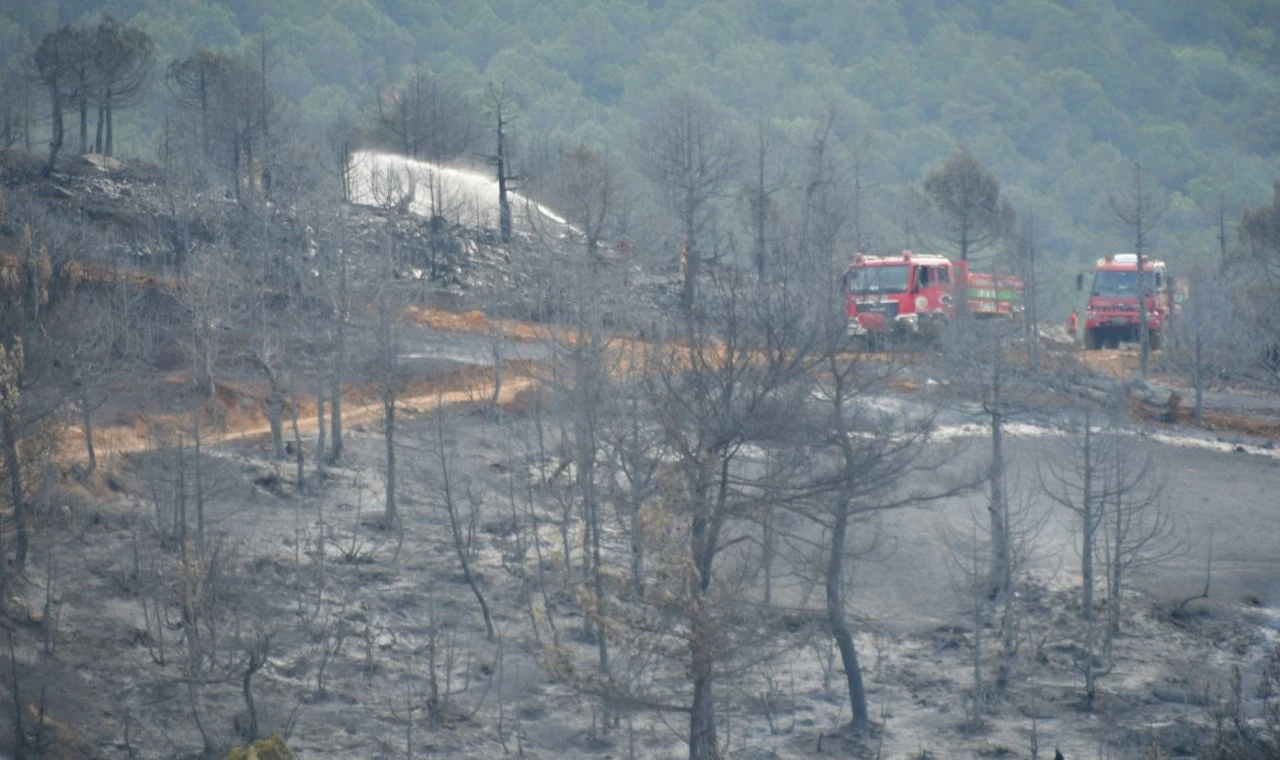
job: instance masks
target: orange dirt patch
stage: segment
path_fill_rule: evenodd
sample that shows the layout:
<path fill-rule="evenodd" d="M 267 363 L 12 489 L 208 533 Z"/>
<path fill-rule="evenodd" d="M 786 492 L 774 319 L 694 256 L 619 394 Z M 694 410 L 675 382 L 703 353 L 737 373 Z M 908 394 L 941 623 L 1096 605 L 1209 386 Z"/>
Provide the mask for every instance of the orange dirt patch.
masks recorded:
<path fill-rule="evenodd" d="M 1178 424 L 1217 431 L 1229 431 L 1280 442 L 1280 420 L 1237 414 L 1230 414 L 1207 408 L 1203 410 L 1203 423 L 1197 427 L 1193 418 L 1193 406 L 1184 401 L 1172 410 L 1166 406 L 1159 406 L 1142 402 L 1135 404 L 1133 411 L 1134 417 L 1147 424 L 1166 426 Z"/>
<path fill-rule="evenodd" d="M 423 306 L 410 306 L 405 311 L 415 323 L 433 328 L 458 332 L 501 335 L 527 340 L 544 338 L 553 332 L 553 328 L 515 320 L 490 318 L 483 311 L 453 312 L 435 307 Z"/>

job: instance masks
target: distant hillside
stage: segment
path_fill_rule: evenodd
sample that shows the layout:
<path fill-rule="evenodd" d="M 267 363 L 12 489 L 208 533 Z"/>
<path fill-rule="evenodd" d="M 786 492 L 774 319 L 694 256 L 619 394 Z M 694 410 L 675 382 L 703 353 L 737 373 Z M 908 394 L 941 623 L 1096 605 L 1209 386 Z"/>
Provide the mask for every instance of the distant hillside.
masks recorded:
<path fill-rule="evenodd" d="M 1107 194 L 1126 187 L 1136 159 L 1170 207 L 1152 242 L 1163 251 L 1207 255 L 1217 248 L 1210 218 L 1221 203 L 1235 219 L 1244 205 L 1264 203 L 1280 167 L 1280 4 L 1263 0 L 1005 0 L 864 0 L 852 3 L 812 0 L 320 0 L 117 0 L 0 0 L 0 33 L 10 82 L 21 58 L 57 23 L 95 21 L 104 8 L 153 35 L 160 65 L 203 46 L 259 53 L 264 35 L 271 81 L 317 131 L 358 124 L 372 111 L 376 88 L 397 82 L 411 64 L 422 64 L 467 92 L 479 92 L 488 81 L 505 81 L 525 104 L 514 133 L 523 163 L 532 170 L 560 149 L 582 143 L 626 156 L 639 125 L 661 96 L 680 89 L 696 90 L 721 104 L 744 144 L 760 119 L 792 146 L 804 146 L 826 111 L 834 110 L 836 142 L 848 148 L 858 136 L 871 136 L 875 239 L 888 248 L 902 243 L 894 211 L 902 183 L 917 182 L 959 142 L 965 142 L 1002 181 L 1023 213 L 1035 213 L 1043 247 L 1070 262 L 1129 246 L 1108 209 Z M 128 153 L 151 155 L 169 98 L 159 83 L 144 106 L 121 116 L 118 139 Z"/>

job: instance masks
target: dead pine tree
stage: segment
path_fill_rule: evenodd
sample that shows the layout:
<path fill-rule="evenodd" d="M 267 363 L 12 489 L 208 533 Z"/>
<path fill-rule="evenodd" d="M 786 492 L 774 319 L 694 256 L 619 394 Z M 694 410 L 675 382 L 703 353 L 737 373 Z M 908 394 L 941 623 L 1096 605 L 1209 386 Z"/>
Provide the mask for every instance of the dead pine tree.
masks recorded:
<path fill-rule="evenodd" d="M 1111 211 L 1133 244 L 1133 251 L 1138 257 L 1138 299 L 1140 352 L 1140 378 L 1145 381 L 1147 377 L 1152 340 L 1150 328 L 1148 299 L 1153 293 L 1147 266 L 1147 255 L 1152 231 L 1160 221 L 1168 207 L 1167 203 L 1154 195 L 1145 181 L 1141 164 L 1135 161 L 1132 186 L 1127 192 L 1111 192 L 1108 196 Z"/>
<path fill-rule="evenodd" d="M 726 122 L 705 98 L 686 90 L 667 98 L 642 128 L 635 140 L 640 171 L 662 193 L 668 207 L 680 223 L 684 264 L 681 304 L 687 310 L 694 307 L 706 252 L 706 236 L 715 204 L 728 191 L 731 180 L 738 172 L 739 157 L 735 139 L 725 126 Z"/>
<path fill-rule="evenodd" d="M 951 478 L 940 472 L 950 457 L 937 455 L 948 448 L 940 445 L 931 455 L 928 451 L 936 408 L 925 407 L 918 413 L 885 412 L 867 400 L 885 392 L 899 368 L 892 362 L 870 362 L 858 353 L 847 351 L 844 322 L 835 290 L 828 288 L 833 297 L 816 308 L 827 308 L 814 321 L 821 326 L 812 350 L 813 396 L 820 399 L 820 409 L 809 426 L 819 436 L 807 445 L 815 465 L 802 497 L 787 507 L 816 524 L 829 536 L 823 547 L 826 624 L 839 650 L 852 712 L 851 731 L 862 732 L 870 727 L 868 703 L 852 629 L 845 610 L 847 604 L 845 582 L 853 534 L 868 518 L 884 511 L 924 505 L 972 486 L 961 478 Z M 925 482 L 927 489 L 907 485 Z M 785 290 L 777 297 L 789 301 Z"/>
<path fill-rule="evenodd" d="M 494 131 L 494 153 L 481 155 L 494 169 L 498 186 L 499 228 L 500 239 L 504 243 L 511 243 L 513 217 L 510 198 L 511 185 L 520 179 L 511 173 L 511 164 L 509 127 L 520 116 L 520 107 L 514 92 L 504 80 L 497 84 L 490 82 L 486 88 L 484 99 L 484 109 Z"/>
<path fill-rule="evenodd" d="M 1204 400 L 1206 392 L 1222 386 L 1232 378 L 1248 373 L 1258 361 L 1260 353 L 1256 337 L 1247 325 L 1245 316 L 1247 308 L 1239 305 L 1238 284 L 1219 268 L 1202 266 L 1191 268 L 1188 278 L 1192 286 L 1173 329 L 1177 339 L 1166 343 L 1165 365 L 1180 375 L 1189 379 L 1194 392 L 1192 419 L 1198 425 L 1204 422 Z"/>
<path fill-rule="evenodd" d="M 399 354 L 400 350 L 399 328 L 397 321 L 400 303 L 392 275 L 395 270 L 394 247 L 390 240 L 384 239 L 380 274 L 380 281 L 376 286 L 375 295 L 377 307 L 374 342 L 374 356 L 376 379 L 382 415 L 385 474 L 384 509 L 379 522 L 384 529 L 398 528 L 401 524 L 398 510 L 397 429 L 397 407 L 402 377 Z"/>
<path fill-rule="evenodd" d="M 976 734 L 984 729 L 991 695 L 985 676 L 984 666 L 986 641 L 985 631 L 989 621 L 989 578 L 986 567 L 988 563 L 987 554 L 992 550 L 983 534 L 987 531 L 979 514 L 971 513 L 968 531 L 945 531 L 943 538 L 950 554 L 951 584 L 960 600 L 972 631 L 970 661 L 971 683 L 963 729 Z"/>
<path fill-rule="evenodd" d="M 470 555 L 464 530 L 460 501 L 467 489 L 466 484 L 458 483 L 450 444 L 446 438 L 446 414 L 443 402 L 438 401 L 433 438 L 428 449 L 437 466 L 434 475 L 437 480 L 434 499 L 445 513 L 453 545 L 463 577 L 476 599 L 482 615 L 487 640 L 494 641 L 495 630 L 490 606 L 477 577 L 471 566 Z"/>
<path fill-rule="evenodd" d="M 780 213 L 775 195 L 786 187 L 788 179 L 783 161 L 783 146 L 775 124 L 764 118 L 757 118 L 751 146 L 750 176 L 745 183 L 743 194 L 746 198 L 752 224 L 753 240 L 753 261 L 758 280 L 764 281 L 767 277 L 770 241 L 774 233 L 772 224 Z"/>
<path fill-rule="evenodd" d="M 1117 440 L 1095 425 L 1095 414 L 1087 408 L 1072 433 L 1064 440 L 1062 457 L 1047 458 L 1038 470 L 1040 488 L 1051 501 L 1074 515 L 1078 521 L 1075 527 L 1079 540 L 1078 550 L 1081 575 L 1081 605 L 1080 614 L 1086 625 L 1084 651 L 1078 665 L 1085 680 L 1082 705 L 1087 710 L 1093 709 L 1097 693 L 1097 678 L 1103 674 L 1097 651 L 1097 616 L 1095 607 L 1097 543 L 1107 504 L 1115 495 L 1116 485 L 1109 459 L 1116 454 Z"/>
<path fill-rule="evenodd" d="M 1114 640 L 1120 633 L 1125 593 L 1130 572 L 1138 568 L 1154 565 L 1184 553 L 1188 545 L 1185 536 L 1174 516 L 1167 501 L 1168 472 L 1149 447 L 1139 442 L 1125 441 L 1117 444 L 1105 465 L 1110 472 L 1106 479 L 1110 485 L 1101 532 L 1100 550 L 1104 561 L 1107 593 L 1107 623 L 1103 641 L 1103 659 L 1111 662 Z"/>
<path fill-rule="evenodd" d="M 605 680 L 610 672 L 608 635 L 593 622 L 602 617 L 601 607 L 606 601 L 603 561 L 604 491 L 613 474 L 600 472 L 600 464 L 605 458 L 605 424 L 613 409 L 613 377 L 618 367 L 608 345 L 602 303 L 612 279 L 599 257 L 598 236 L 611 211 L 609 205 L 613 187 L 609 167 L 597 156 L 582 153 L 581 147 L 577 155 L 563 157 L 561 189 L 579 200 L 572 206 L 576 223 L 584 223 L 582 250 L 554 275 L 563 294 L 563 317 L 568 329 L 549 333 L 547 341 L 556 371 L 543 374 L 542 385 L 552 402 L 555 420 L 560 421 L 571 486 L 566 495 L 566 514 L 576 506 L 583 530 L 581 551 L 582 565 L 583 633 L 597 645 L 597 672 Z"/>
<path fill-rule="evenodd" d="M 748 443 L 770 447 L 795 444 L 786 433 L 801 416 L 798 409 L 807 381 L 802 351 L 786 337 L 794 336 L 799 321 L 789 321 L 775 299 L 767 305 L 752 292 L 741 273 L 732 270 L 711 279 L 705 312 L 685 312 L 677 341 L 658 349 L 648 386 L 657 425 L 676 459 L 669 507 L 686 532 L 688 545 L 683 625 L 687 625 L 687 671 L 691 685 L 689 760 L 715 760 L 721 756 L 714 688 L 720 663 L 738 648 L 752 645 L 745 639 L 730 643 L 747 632 L 725 627 L 723 615 L 730 598 L 712 593 L 721 551 L 725 549 L 730 526 L 756 509 L 764 475 L 752 473 L 741 461 Z"/>

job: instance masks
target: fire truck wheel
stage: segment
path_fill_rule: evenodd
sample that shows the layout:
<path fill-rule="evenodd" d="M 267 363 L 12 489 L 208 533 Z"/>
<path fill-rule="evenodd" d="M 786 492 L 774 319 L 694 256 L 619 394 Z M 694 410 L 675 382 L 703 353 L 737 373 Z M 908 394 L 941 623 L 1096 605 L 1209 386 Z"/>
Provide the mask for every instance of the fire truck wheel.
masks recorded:
<path fill-rule="evenodd" d="M 1162 349 L 1162 337 L 1159 331 L 1153 330 L 1149 332 L 1149 348 L 1153 351 Z"/>

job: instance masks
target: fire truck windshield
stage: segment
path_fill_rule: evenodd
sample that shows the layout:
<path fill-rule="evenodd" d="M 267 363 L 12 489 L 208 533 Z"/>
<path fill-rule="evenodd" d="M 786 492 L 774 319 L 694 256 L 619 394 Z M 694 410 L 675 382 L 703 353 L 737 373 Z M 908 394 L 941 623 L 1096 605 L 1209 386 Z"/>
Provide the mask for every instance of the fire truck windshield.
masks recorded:
<path fill-rule="evenodd" d="M 1092 294 L 1096 296 L 1120 297 L 1137 295 L 1138 280 L 1136 271 L 1098 270 L 1095 275 Z"/>
<path fill-rule="evenodd" d="M 852 293 L 858 294 L 871 293 L 895 293 L 907 291 L 908 275 L 908 266 L 904 264 L 898 265 L 869 265 L 857 266 L 850 270 L 848 277 L 848 290 Z"/>

